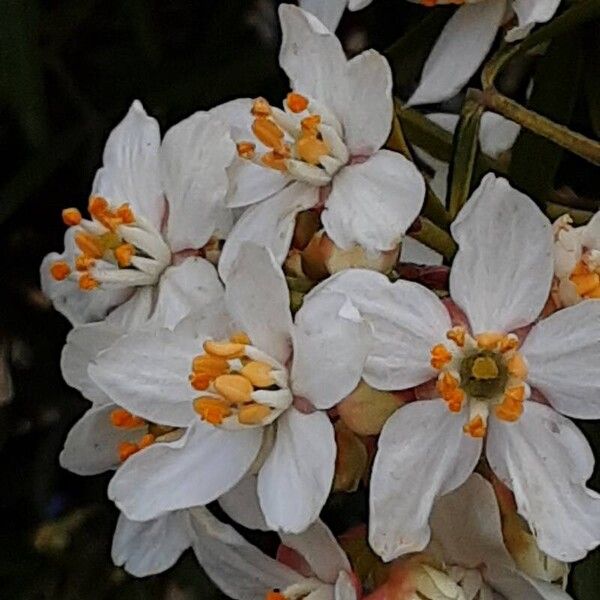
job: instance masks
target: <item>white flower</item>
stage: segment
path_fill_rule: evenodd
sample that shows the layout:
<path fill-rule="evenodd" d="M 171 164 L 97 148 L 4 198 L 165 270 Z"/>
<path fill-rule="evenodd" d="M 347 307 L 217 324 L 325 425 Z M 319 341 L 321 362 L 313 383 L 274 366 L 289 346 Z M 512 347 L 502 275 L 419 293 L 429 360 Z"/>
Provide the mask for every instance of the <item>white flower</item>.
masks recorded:
<path fill-rule="evenodd" d="M 430 521 L 432 540 L 422 554 L 401 559 L 393 564 L 388 583 L 364 600 L 381 600 L 392 597 L 396 600 L 412 600 L 417 597 L 426 600 L 491 600 L 499 594 L 506 600 L 567 600 L 571 597 L 557 586 L 528 576 L 519 570 L 504 545 L 500 515 L 492 486 L 478 474 L 474 474 L 456 490 L 437 500 L 433 509 Z"/>
<path fill-rule="evenodd" d="M 235 155 L 235 147 L 227 127 L 208 113 L 198 112 L 171 128 L 161 142 L 157 121 L 147 115 L 140 102 L 135 101 L 124 119 L 111 133 L 104 149 L 103 166 L 96 174 L 89 203 L 90 220 L 83 218 L 77 209 L 64 209 L 63 218 L 69 228 L 65 236 L 65 250 L 63 254 L 52 253 L 45 257 L 41 267 L 42 288 L 58 309 L 75 325 L 103 319 L 109 311 L 135 294 L 145 294 L 148 287 L 156 285 L 168 270 L 169 265 L 198 252 L 218 232 L 225 233 L 231 226 L 231 213 L 222 205 L 228 186 L 227 170 Z"/>
<path fill-rule="evenodd" d="M 342 294 L 309 294 L 292 323 L 287 286 L 283 274 L 267 250 L 248 243 L 232 267 L 223 302 L 233 324 L 224 323 L 207 315 L 198 323 L 190 317 L 172 330 L 126 334 L 98 357 L 88 370 L 93 380 L 113 402 L 151 426 L 166 428 L 168 438 L 149 445 L 126 460 L 110 482 L 109 495 L 131 520 L 148 520 L 172 510 L 206 504 L 232 489 L 245 475 L 257 472 L 258 497 L 269 527 L 298 533 L 316 518 L 329 492 L 334 471 L 335 445 L 332 425 L 324 410 L 333 406 L 357 385 L 365 358 L 363 339 L 367 328 L 350 302 Z M 305 415 L 291 404 L 297 396 L 309 401 L 317 410 Z"/>
<path fill-rule="evenodd" d="M 458 487 L 470 474 L 480 458 L 485 437 L 487 458 L 494 472 L 515 494 L 519 513 L 527 520 L 543 551 L 565 562 L 579 559 L 600 542 L 600 496 L 584 486 L 593 471 L 594 456 L 581 432 L 558 412 L 577 418 L 599 418 L 600 303 L 588 301 L 558 312 L 532 326 L 523 345 L 513 332 L 536 321 L 548 297 L 553 273 L 551 225 L 529 198 L 510 187 L 507 182 L 489 173 L 453 223 L 452 232 L 459 246 L 450 277 L 450 296 L 467 317 L 470 327 L 453 327 L 448 311 L 435 294 L 416 284 L 402 280 L 392 284 L 381 274 L 360 270 L 342 272 L 315 289 L 314 293 L 346 293 L 373 328 L 374 342 L 366 362 L 363 377 L 369 385 L 386 391 L 410 388 L 436 378 L 440 399 L 411 402 L 393 414 L 382 430 L 371 482 L 370 543 L 385 560 L 425 547 L 429 539 L 428 518 L 434 499 Z M 532 387 L 543 394 L 550 406 L 529 399 Z"/>
<path fill-rule="evenodd" d="M 409 0 L 428 6 L 451 4 L 462 4 L 446 24 L 434 46 L 424 66 L 420 84 L 407 103 L 411 105 L 434 103 L 449 99 L 459 92 L 479 67 L 489 51 L 502 24 L 516 14 L 518 25 L 507 31 L 506 38 L 509 43 L 525 37 L 536 24 L 546 22 L 552 18 L 560 4 L 560 0 L 448 0 Z M 370 4 L 371 0 L 301 0 L 301 6 L 316 15 L 331 31 L 336 29 L 346 4 L 350 10 L 358 10 Z"/>
<path fill-rule="evenodd" d="M 231 185 L 227 204 L 232 207 L 256 205 L 242 216 L 232 231 L 223 251 L 219 267 L 222 278 L 226 280 L 241 243 L 250 240 L 269 247 L 280 265 L 287 256 L 297 212 L 315 207 L 323 207 L 322 220 L 326 233 L 338 247 L 345 250 L 359 245 L 371 254 L 395 248 L 423 205 L 425 189 L 423 178 L 414 165 L 400 154 L 381 149 L 389 135 L 393 112 L 391 71 L 387 61 L 372 49 L 348 61 L 338 39 L 313 16 L 294 6 L 283 4 L 280 9 L 283 38 L 279 62 L 290 79 L 293 91 L 286 98 L 283 110 L 269 105 L 265 100 L 237 100 L 214 109 L 216 114 L 232 125 L 240 156 L 229 169 Z"/>
<path fill-rule="evenodd" d="M 585 299 L 600 299 L 600 213 L 596 213 L 586 226 L 572 227 L 572 221 L 568 215 L 559 218 L 554 224 L 555 241 L 554 246 L 554 270 L 557 281 L 556 297 L 558 306 L 571 306 Z"/>

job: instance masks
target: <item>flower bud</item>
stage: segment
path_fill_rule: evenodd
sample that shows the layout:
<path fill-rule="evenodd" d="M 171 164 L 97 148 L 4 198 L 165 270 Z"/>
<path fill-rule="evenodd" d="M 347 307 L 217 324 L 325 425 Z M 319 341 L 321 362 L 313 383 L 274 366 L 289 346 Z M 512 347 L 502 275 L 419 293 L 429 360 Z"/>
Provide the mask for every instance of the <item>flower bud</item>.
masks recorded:
<path fill-rule="evenodd" d="M 337 447 L 337 451 L 333 489 L 335 491 L 353 492 L 357 490 L 359 484 L 368 466 L 368 455 L 366 447 L 360 439 L 346 426 L 342 420 L 338 420 L 335 425 L 335 438 Z"/>

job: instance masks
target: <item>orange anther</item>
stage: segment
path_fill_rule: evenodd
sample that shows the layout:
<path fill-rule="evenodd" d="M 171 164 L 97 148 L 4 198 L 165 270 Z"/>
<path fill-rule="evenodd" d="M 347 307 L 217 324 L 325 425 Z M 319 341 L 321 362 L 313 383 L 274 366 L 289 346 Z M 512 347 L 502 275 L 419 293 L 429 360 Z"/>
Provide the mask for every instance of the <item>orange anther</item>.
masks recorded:
<path fill-rule="evenodd" d="M 82 216 L 79 210 L 75 208 L 67 208 L 62 210 L 62 218 L 65 225 L 69 226 L 73 226 L 77 225 L 81 222 Z"/>
<path fill-rule="evenodd" d="M 78 282 L 79 284 L 79 288 L 83 291 L 89 291 L 93 290 L 97 288 L 99 284 L 97 280 L 92 277 L 89 273 L 83 273 L 80 277 Z"/>
<path fill-rule="evenodd" d="M 289 109 L 294 113 L 298 113 L 302 112 L 307 109 L 309 104 L 309 100 L 304 96 L 295 92 L 289 92 L 286 98 L 286 102 Z"/>
<path fill-rule="evenodd" d="M 218 356 L 212 356 L 204 354 L 195 357 L 192 362 L 192 371 L 195 373 L 202 373 L 210 375 L 214 378 L 225 373 L 230 369 L 226 359 Z"/>
<path fill-rule="evenodd" d="M 241 374 L 251 382 L 254 387 L 265 388 L 274 384 L 275 382 L 271 374 L 272 369 L 270 365 L 266 363 L 258 361 L 249 361 L 241 370 Z"/>
<path fill-rule="evenodd" d="M 452 341 L 459 347 L 463 347 L 465 342 L 466 332 L 465 328 L 457 326 L 448 331 L 446 334 L 446 338 Z"/>
<path fill-rule="evenodd" d="M 226 359 L 239 358 L 244 355 L 245 345 L 240 343 L 226 342 L 221 342 L 210 340 L 203 343 L 203 348 L 205 352 L 211 355 L 224 358 Z"/>
<path fill-rule="evenodd" d="M 251 403 L 240 407 L 240 408 L 237 416 L 239 423 L 247 425 L 255 425 L 259 424 L 267 417 L 271 414 L 271 409 L 267 406 L 255 403 Z"/>
<path fill-rule="evenodd" d="M 217 377 L 213 384 L 215 389 L 230 402 L 237 403 L 243 403 L 250 402 L 253 390 L 253 386 L 251 382 L 243 376 L 238 374 L 228 374 Z"/>
<path fill-rule="evenodd" d="M 448 373 L 443 373 L 437 382 L 436 387 L 442 398 L 447 402 L 448 408 L 451 412 L 459 412 L 462 408 L 462 404 L 465 398 L 465 393 L 459 386 L 458 380 Z"/>
<path fill-rule="evenodd" d="M 486 332 L 488 333 L 483 333 L 476 336 L 476 340 L 479 347 L 483 349 L 492 350 L 496 348 L 502 339 L 504 337 L 502 333 L 492 332 Z"/>
<path fill-rule="evenodd" d="M 318 132 L 318 127 L 321 122 L 321 117 L 318 115 L 312 115 L 301 120 L 301 126 L 304 131 L 308 133 L 315 134 Z"/>
<path fill-rule="evenodd" d="M 242 158 L 246 159 L 250 159 L 254 158 L 256 146 L 253 142 L 243 141 L 236 144 L 237 150 L 238 155 Z"/>
<path fill-rule="evenodd" d="M 600 299 L 600 286 L 599 286 L 585 294 L 584 297 L 587 299 Z"/>
<path fill-rule="evenodd" d="M 133 429 L 145 425 L 145 420 L 132 414 L 126 410 L 121 408 L 117 408 L 110 413 L 110 419 L 111 423 L 114 427 L 126 429 Z"/>
<path fill-rule="evenodd" d="M 527 377 L 528 371 L 526 364 L 521 354 L 516 351 L 513 356 L 508 360 L 507 364 L 507 368 L 510 375 L 517 378 L 522 380 Z"/>
<path fill-rule="evenodd" d="M 245 332 L 241 331 L 237 331 L 230 335 L 229 340 L 234 343 L 237 343 L 246 345 L 250 345 L 251 341 L 249 337 Z"/>
<path fill-rule="evenodd" d="M 190 383 L 193 388 L 199 391 L 207 390 L 213 378 L 209 373 L 192 373 L 189 377 Z"/>
<path fill-rule="evenodd" d="M 107 200 L 102 197 L 98 196 L 94 196 L 90 198 L 88 205 L 88 211 L 92 217 L 96 217 L 103 214 L 108 210 L 109 204 Z"/>
<path fill-rule="evenodd" d="M 591 273 L 591 271 L 588 266 L 585 262 L 581 260 L 576 265 L 571 273 L 571 276 L 586 275 L 590 273 Z"/>
<path fill-rule="evenodd" d="M 472 419 L 463 428 L 463 432 L 475 438 L 483 438 L 486 433 L 486 425 L 483 420 L 481 416 L 477 416 Z"/>
<path fill-rule="evenodd" d="M 128 203 L 124 203 L 117 208 L 115 212 L 115 216 L 124 224 L 131 224 L 135 222 L 135 216 L 129 204 Z"/>
<path fill-rule="evenodd" d="M 71 269 L 68 264 L 64 261 L 56 261 L 51 265 L 50 269 L 50 273 L 53 278 L 58 281 L 62 281 L 66 279 L 71 273 Z"/>
<path fill-rule="evenodd" d="M 122 268 L 127 267 L 131 265 L 132 258 L 135 254 L 135 248 L 132 244 L 124 243 L 119 246 L 114 250 L 114 254 L 118 264 Z"/>
<path fill-rule="evenodd" d="M 498 347 L 499 351 L 504 353 L 509 351 L 514 350 L 519 347 L 519 341 L 517 337 L 513 335 L 509 336 L 504 336 L 500 341 Z"/>
<path fill-rule="evenodd" d="M 523 411 L 523 403 L 513 403 L 505 401 L 495 407 L 495 413 L 497 418 L 504 421 L 510 422 L 514 422 L 518 420 L 521 415 Z"/>
<path fill-rule="evenodd" d="M 90 267 L 92 267 L 95 263 L 95 259 L 94 259 L 83 254 L 76 256 L 75 263 L 75 267 L 77 271 L 88 271 Z"/>
<path fill-rule="evenodd" d="M 272 111 L 269 102 L 265 98 L 259 97 L 254 100 L 251 110 L 251 114 L 256 117 L 266 117 L 270 115 Z"/>
<path fill-rule="evenodd" d="M 256 118 L 252 125 L 252 130 L 255 135 L 264 145 L 277 151 L 283 150 L 284 131 L 273 121 L 266 118 Z"/>
<path fill-rule="evenodd" d="M 431 360 L 430 362 L 433 368 L 438 369 L 442 368 L 452 360 L 452 355 L 450 351 L 442 344 L 438 344 L 432 348 L 431 353 Z"/>
<path fill-rule="evenodd" d="M 140 451 L 141 450 L 149 446 L 155 442 L 155 436 L 152 434 L 148 433 L 143 436 L 142 437 L 138 443 L 138 447 Z"/>
<path fill-rule="evenodd" d="M 278 591 L 268 591 L 265 597 L 265 600 L 287 600 L 285 596 L 281 593 Z"/>
<path fill-rule="evenodd" d="M 277 152 L 270 152 L 262 155 L 260 160 L 262 164 L 272 169 L 284 172 L 287 171 L 287 166 L 285 161 L 285 157 Z"/>
<path fill-rule="evenodd" d="M 195 399 L 193 403 L 193 407 L 196 413 L 198 413 L 202 419 L 214 425 L 220 425 L 226 417 L 230 416 L 232 413 L 230 406 L 224 399 L 210 396 L 203 396 Z"/>
<path fill-rule="evenodd" d="M 296 144 L 296 149 L 300 158 L 304 161 L 312 165 L 319 165 L 321 156 L 328 155 L 330 149 L 325 142 L 317 137 L 316 135 L 308 133 L 299 138 Z"/>
<path fill-rule="evenodd" d="M 102 257 L 104 253 L 104 246 L 98 237 L 81 231 L 76 234 L 74 239 L 77 246 L 83 254 L 89 257 L 98 259 Z"/>
<path fill-rule="evenodd" d="M 505 391 L 504 400 L 513 403 L 523 403 L 525 396 L 525 386 L 521 385 L 509 388 Z"/>
<path fill-rule="evenodd" d="M 571 275 L 570 280 L 575 286 L 577 292 L 581 297 L 591 292 L 600 286 L 600 274 L 589 272 L 586 274 Z"/>
<path fill-rule="evenodd" d="M 130 442 L 121 442 L 118 446 L 118 453 L 120 461 L 123 462 L 128 459 L 128 458 L 140 450 L 137 444 Z"/>

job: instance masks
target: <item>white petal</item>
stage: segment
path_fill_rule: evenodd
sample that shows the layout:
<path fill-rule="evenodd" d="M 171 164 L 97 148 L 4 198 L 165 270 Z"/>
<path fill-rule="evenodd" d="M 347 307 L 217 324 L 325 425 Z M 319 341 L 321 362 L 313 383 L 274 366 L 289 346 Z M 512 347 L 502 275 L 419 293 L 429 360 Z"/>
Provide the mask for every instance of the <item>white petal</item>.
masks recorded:
<path fill-rule="evenodd" d="M 482 442 L 464 434 L 462 428 L 466 420 L 465 410 L 459 414 L 451 413 L 442 400 L 414 401 L 397 411 L 385 424 L 380 437 L 371 480 L 369 541 L 373 549 L 387 562 L 405 553 L 423 550 L 431 537 L 428 522 L 434 500 L 460 486 L 472 472 L 479 459 Z"/>
<path fill-rule="evenodd" d="M 349 299 L 342 294 L 322 291 L 306 296 L 302 306 L 296 315 L 293 333 L 294 352 L 291 373 L 291 387 L 294 394 L 307 398 L 318 409 L 328 409 L 345 397 L 358 385 L 369 348 L 369 328 Z"/>
<path fill-rule="evenodd" d="M 295 182 L 263 202 L 247 210 L 238 220 L 232 230 L 223 248 L 219 262 L 219 274 L 226 283 L 233 263 L 240 251 L 240 246 L 245 242 L 255 242 L 269 249 L 278 263 L 282 264 L 287 256 L 294 231 L 296 215 L 301 211 L 308 209 L 316 205 L 318 201 L 318 190 L 314 187 Z"/>
<path fill-rule="evenodd" d="M 124 331 L 131 331 L 143 327 L 147 322 L 152 312 L 154 301 L 154 290 L 153 286 L 143 286 L 136 289 L 132 296 L 125 302 L 114 308 L 106 317 L 105 322 L 114 328 Z"/>
<path fill-rule="evenodd" d="M 300 8 L 314 15 L 332 32 L 336 29 L 348 4 L 348 0 L 299 0 Z"/>
<path fill-rule="evenodd" d="M 501 597 L 510 600 L 518 600 L 522 599 L 531 600 L 572 600 L 571 596 L 562 590 L 558 584 L 553 584 L 529 577 L 515 567 L 511 568 L 506 566 L 492 565 L 486 571 L 485 579 L 493 588 L 497 592 L 503 595 Z"/>
<path fill-rule="evenodd" d="M 265 531 L 269 530 L 260 507 L 257 491 L 257 475 L 249 474 L 243 478 L 232 488 L 218 499 L 221 507 L 227 514 L 231 518 L 244 527 L 251 529 L 256 529 Z"/>
<path fill-rule="evenodd" d="M 229 187 L 226 200 L 227 207 L 243 207 L 264 200 L 279 191 L 289 183 L 290 179 L 277 170 L 266 168 L 256 164 L 251 161 L 236 157 L 228 169 Z M 253 118 L 251 114 L 252 99 L 236 99 L 213 108 L 209 112 L 230 126 L 232 139 L 236 142 L 249 141 L 256 145 L 256 153 L 260 155 L 268 150 L 254 135 L 251 129 Z"/>
<path fill-rule="evenodd" d="M 243 477 L 256 457 L 262 441 L 262 430 L 255 428 L 232 432 L 203 423 L 199 419 L 190 426 L 179 440 L 170 443 L 157 442 L 129 457 L 116 473 L 110 483 L 107 494 L 129 518 L 135 520 L 146 520 L 153 519 L 169 511 L 207 504 L 229 490 Z"/>
<path fill-rule="evenodd" d="M 331 194 L 326 202 L 322 218 L 326 232 L 339 248 L 348 249 L 357 244 L 371 251 L 393 249 L 401 240 L 403 235 L 418 215 L 424 201 L 425 191 L 424 179 L 414 164 L 400 154 L 385 150 L 380 150 L 363 163 L 346 166 L 334 177 Z"/>
<path fill-rule="evenodd" d="M 532 401 L 527 401 L 522 415 L 516 423 L 509 423 L 494 419 L 490 421 L 487 442 L 487 454 L 491 467 L 502 481 L 512 489 L 515 495 L 519 513 L 527 520 L 541 550 L 561 561 L 572 562 L 581 558 L 600 543 L 600 495 L 585 487 L 585 483 L 592 475 L 594 459 L 591 449 L 581 432 L 568 420 L 549 407 Z"/>
<path fill-rule="evenodd" d="M 478 568 L 482 563 L 486 566 L 513 565 L 513 560 L 505 548 L 497 499 L 491 484 L 474 472 L 465 483 L 452 492 L 441 497 L 435 502 L 430 521 L 432 540 L 442 548 L 444 561 L 449 564 L 458 564 L 466 568 Z"/>
<path fill-rule="evenodd" d="M 188 379 L 191 369 L 193 357 L 202 353 L 202 343 L 192 337 L 185 337 L 164 329 L 154 331 L 128 334 L 122 337 L 112 346 L 97 357 L 96 361 L 89 366 L 89 373 L 92 379 L 114 402 L 135 414 L 158 424 L 185 427 L 198 417 L 193 410 L 192 402 L 197 393 L 191 386 Z"/>
<path fill-rule="evenodd" d="M 444 306 L 434 293 L 416 283 L 400 280 L 393 284 L 383 275 L 369 270 L 351 269 L 335 275 L 316 288 L 313 294 L 322 289 L 341 293 L 347 295 L 371 327 L 374 340 L 367 360 L 363 377 L 371 386 L 384 390 L 406 389 L 422 383 L 434 377 L 437 373 L 430 365 L 430 352 L 433 346 L 445 339 L 445 334 L 451 327 L 450 317 Z"/>
<path fill-rule="evenodd" d="M 146 432 L 145 427 L 134 430 L 113 427 L 110 418 L 110 413 L 118 407 L 113 404 L 98 405 L 88 410 L 72 428 L 69 432 L 59 459 L 62 467 L 80 475 L 94 475 L 112 469 L 116 469 L 120 464 L 118 449 L 120 442 L 137 442 Z"/>
<path fill-rule="evenodd" d="M 318 579 L 326 583 L 334 584 L 338 578 L 340 571 L 350 571 L 351 567 L 346 555 L 327 526 L 321 520 L 317 520 L 301 534 L 281 534 L 281 540 L 283 544 L 299 553 L 306 561 Z"/>
<path fill-rule="evenodd" d="M 527 362 L 529 370 L 528 383 L 540 390 L 556 410 L 574 418 L 600 418 L 600 380 L 598 369 L 600 362 L 600 302 L 590 300 L 572 307 L 566 308 L 555 313 L 534 326 L 526 339 L 522 350 Z"/>
<path fill-rule="evenodd" d="M 358 597 L 356 589 L 348 573 L 343 570 L 339 575 L 335 585 L 334 594 L 334 600 L 357 600 Z"/>
<path fill-rule="evenodd" d="M 344 127 L 344 138 L 352 156 L 369 156 L 384 145 L 391 130 L 393 110 L 392 89 L 392 75 L 390 67 L 386 59 L 380 54 L 373 50 L 368 50 L 349 61 L 347 65 L 348 96 L 339 113 Z"/>
<path fill-rule="evenodd" d="M 276 588 L 285 589 L 291 585 L 303 581 L 302 577 L 281 563 L 267 556 L 248 542 L 231 527 L 220 522 L 205 509 L 194 509 L 192 522 L 196 533 L 193 549 L 200 564 L 208 575 L 227 596 L 240 600 L 263 600 L 268 592 Z"/>
<path fill-rule="evenodd" d="M 225 292 L 225 301 L 232 318 L 250 338 L 252 344 L 284 364 L 289 356 L 291 349 L 291 335 L 292 323 L 287 285 L 283 272 L 268 249 L 252 243 L 244 243 L 240 249 L 240 253 L 231 268 Z"/>
<path fill-rule="evenodd" d="M 512 0 L 512 7 L 518 18 L 519 26 L 513 28 L 507 32 L 506 39 L 511 42 L 519 40 L 526 36 L 535 24 L 540 23 L 545 23 L 553 17 L 559 6 L 561 0 Z"/>
<path fill-rule="evenodd" d="M 162 180 L 169 207 L 166 235 L 171 249 L 175 252 L 190 248 L 197 249 L 206 244 L 215 231 L 218 218 L 224 207 L 224 201 L 228 186 L 227 169 L 236 155 L 236 149 L 227 126 L 216 118 L 205 112 L 197 112 L 171 128 L 165 135 L 160 152 L 160 163 Z"/>
<path fill-rule="evenodd" d="M 504 152 L 512 148 L 520 132 L 521 127 L 516 123 L 498 114 L 485 111 L 482 116 L 479 137 L 482 151 L 490 156 L 496 158 Z"/>
<path fill-rule="evenodd" d="M 443 256 L 422 243 L 409 236 L 404 236 L 401 249 L 400 261 L 404 263 L 410 263 L 423 265 L 440 266 L 443 262 Z"/>
<path fill-rule="evenodd" d="M 172 329 L 183 319 L 193 312 L 198 313 L 215 302 L 223 300 L 223 287 L 219 280 L 215 267 L 208 261 L 199 257 L 189 257 L 180 264 L 166 268 L 160 280 L 154 310 L 148 326 L 165 327 Z"/>
<path fill-rule="evenodd" d="M 511 187 L 506 180 L 488 173 L 451 226 L 451 231 L 459 246 L 450 275 L 450 294 L 468 316 L 473 333 L 489 331 L 510 331 L 533 322 L 540 313 L 548 297 L 553 273 L 553 259 L 552 254 L 553 236 L 550 222 L 527 196 Z"/>
<path fill-rule="evenodd" d="M 433 48 L 424 66 L 421 81 L 408 102 L 409 105 L 433 103 L 451 98 L 463 87 L 478 68 L 490 49 L 505 13 L 506 0 L 485 0 L 487 1 L 462 5 L 448 21 Z"/>
<path fill-rule="evenodd" d="M 112 544 L 112 558 L 115 565 L 121 566 L 129 573 L 136 577 L 143 577 L 163 572 L 174 565 L 184 550 L 191 546 L 192 541 L 189 521 L 189 517 L 186 511 L 174 511 L 153 520 L 140 522 L 129 520 L 125 515 L 121 514 L 117 523 Z"/>
<path fill-rule="evenodd" d="M 597 211 L 582 231 L 581 241 L 583 245 L 589 248 L 600 250 L 600 211 Z"/>
<path fill-rule="evenodd" d="M 97 171 L 93 184 L 92 195 L 101 195 L 115 204 L 129 203 L 134 211 L 144 216 L 159 230 L 165 210 L 165 204 L 160 180 L 159 159 L 160 133 L 158 124 L 154 118 L 148 116 L 140 102 L 135 101 L 124 119 L 110 134 L 105 147 L 103 157 L 103 167 Z"/>
<path fill-rule="evenodd" d="M 291 406 L 277 421 L 277 431 L 275 444 L 258 475 L 258 491 L 260 502 L 268 524 L 271 528 L 293 533 L 301 532 L 317 518 L 328 496 L 332 483 L 336 451 L 333 428 L 327 416 L 319 411 L 309 414 L 302 414 Z"/>

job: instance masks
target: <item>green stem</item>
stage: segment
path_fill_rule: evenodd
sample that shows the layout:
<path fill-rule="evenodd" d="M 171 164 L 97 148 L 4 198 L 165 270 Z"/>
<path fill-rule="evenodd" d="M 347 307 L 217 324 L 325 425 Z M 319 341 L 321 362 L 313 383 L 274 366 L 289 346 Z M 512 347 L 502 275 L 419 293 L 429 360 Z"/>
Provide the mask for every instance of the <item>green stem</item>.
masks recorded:
<path fill-rule="evenodd" d="M 411 232 L 410 236 L 438 252 L 449 262 L 454 256 L 458 248 L 456 243 L 450 235 L 427 218 L 421 217 L 419 220 L 420 227 L 418 231 Z"/>
<path fill-rule="evenodd" d="M 548 202 L 546 206 L 546 214 L 552 221 L 567 213 L 571 216 L 575 225 L 579 226 L 587 223 L 593 215 L 593 213 L 583 210 L 575 209 L 562 205 L 551 202 Z"/>

